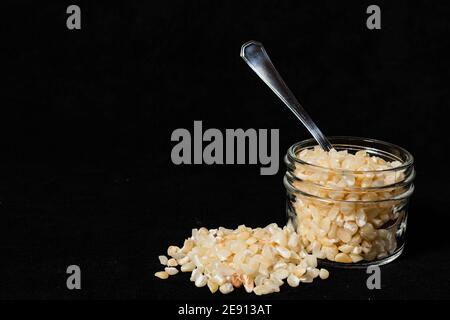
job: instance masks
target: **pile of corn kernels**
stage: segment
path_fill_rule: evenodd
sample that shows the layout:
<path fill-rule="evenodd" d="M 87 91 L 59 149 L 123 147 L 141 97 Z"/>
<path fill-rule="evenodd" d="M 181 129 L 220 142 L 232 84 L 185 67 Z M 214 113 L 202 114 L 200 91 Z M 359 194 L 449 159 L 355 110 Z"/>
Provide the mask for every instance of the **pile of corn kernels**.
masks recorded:
<path fill-rule="evenodd" d="M 376 258 L 383 258 L 394 252 L 397 247 L 395 233 L 397 228 L 391 224 L 401 220 L 402 211 L 397 210 L 400 205 L 400 201 L 391 201 L 377 202 L 378 200 L 391 199 L 398 193 L 403 191 L 397 188 L 387 189 L 363 189 L 391 185 L 404 179 L 403 171 L 379 171 L 395 168 L 402 164 L 398 161 L 389 162 L 375 156 L 371 156 L 364 151 L 359 151 L 352 155 L 346 151 L 337 151 L 333 149 L 327 152 L 318 147 L 304 150 L 296 156 L 307 163 L 333 169 L 360 171 L 360 173 L 352 173 L 336 170 L 322 170 L 306 165 L 296 164 L 295 176 L 302 180 L 292 183 L 297 189 L 330 201 L 324 203 L 313 198 L 297 196 L 292 205 L 297 215 L 297 232 L 302 235 L 302 242 L 308 252 L 314 254 L 319 258 L 342 263 L 355 263 L 363 260 L 370 261 Z"/>
<path fill-rule="evenodd" d="M 185 240 L 183 247 L 169 246 L 167 253 L 170 258 L 163 256 L 159 256 L 161 264 L 165 266 L 164 271 L 156 272 L 155 276 L 162 279 L 166 279 L 170 276 L 177 274 L 180 270 L 184 272 L 191 272 L 190 280 L 198 287 L 207 286 L 212 293 L 219 291 L 224 294 L 228 294 L 236 288 L 243 287 L 249 293 L 253 292 L 257 295 L 262 295 L 280 291 L 280 287 L 286 281 L 290 287 L 297 287 L 301 282 L 308 283 L 319 277 L 326 280 L 330 273 L 325 269 L 317 269 L 317 257 L 307 254 L 301 243 L 300 238 L 290 223 L 282 229 L 275 224 L 271 224 L 266 227 L 253 229 L 242 225 L 234 230 L 222 228 L 208 230 L 205 228 L 193 229 L 191 237 Z"/>

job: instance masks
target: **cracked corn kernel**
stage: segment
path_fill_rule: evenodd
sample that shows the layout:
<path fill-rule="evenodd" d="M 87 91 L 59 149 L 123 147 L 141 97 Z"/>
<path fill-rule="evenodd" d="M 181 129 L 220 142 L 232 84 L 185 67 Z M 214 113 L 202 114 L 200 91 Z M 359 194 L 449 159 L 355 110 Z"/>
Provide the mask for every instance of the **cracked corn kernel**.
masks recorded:
<path fill-rule="evenodd" d="M 259 286 L 263 284 L 263 282 L 267 277 L 261 274 L 260 273 L 257 277 L 256 275 L 255 281 L 254 279 L 255 286 Z"/>
<path fill-rule="evenodd" d="M 264 286 L 268 288 L 269 293 L 275 292 L 279 292 L 280 291 L 280 287 L 283 283 L 280 284 L 273 281 L 275 280 L 272 279 L 268 279 L 264 281 Z"/>
<path fill-rule="evenodd" d="M 262 285 L 259 285 L 255 287 L 253 291 L 256 295 L 261 295 L 268 294 L 269 292 L 268 288 L 266 286 Z"/>
<path fill-rule="evenodd" d="M 323 268 L 321 270 L 320 268 L 319 277 L 324 280 L 328 278 L 329 276 L 329 271 Z"/>
<path fill-rule="evenodd" d="M 362 261 L 363 259 L 363 257 L 361 255 L 357 254 L 351 254 L 349 255 L 352 260 L 352 262 L 356 263 Z"/>
<path fill-rule="evenodd" d="M 283 257 L 284 258 L 289 259 L 291 255 L 291 252 L 287 249 L 281 246 L 277 246 L 276 249 L 279 255 Z"/>
<path fill-rule="evenodd" d="M 195 281 L 195 286 L 198 287 L 203 287 L 207 284 L 207 280 L 208 280 L 206 276 L 202 275 L 199 275 Z"/>
<path fill-rule="evenodd" d="M 164 271 L 159 271 L 161 272 L 156 272 L 154 275 L 159 278 L 162 279 L 166 279 L 170 276 L 169 275 L 168 273 Z"/>
<path fill-rule="evenodd" d="M 167 265 L 167 266 L 172 267 L 176 267 L 178 265 L 178 261 L 177 263 L 176 259 L 172 258 L 168 260 Z"/>
<path fill-rule="evenodd" d="M 202 273 L 199 268 L 195 268 L 192 272 L 191 274 L 190 281 L 195 282 L 199 276 L 200 277 L 202 274 Z"/>
<path fill-rule="evenodd" d="M 180 248 L 176 246 L 169 246 L 168 251 L 167 249 L 167 254 L 171 257 L 172 257 L 177 254 L 180 250 Z"/>
<path fill-rule="evenodd" d="M 361 229 L 361 237 L 367 240 L 373 240 L 376 238 L 377 234 L 376 230 L 375 229 L 371 223 L 366 223 Z"/>
<path fill-rule="evenodd" d="M 288 266 L 285 262 L 281 261 L 278 262 L 272 267 L 273 269 L 274 270 L 282 268 L 287 268 Z"/>
<path fill-rule="evenodd" d="M 280 286 L 284 284 L 284 281 L 276 274 L 271 274 L 269 278 L 270 279 L 264 279 L 263 284 L 266 284 L 266 282 L 270 281 L 269 284 L 271 285 L 275 285 Z"/>
<path fill-rule="evenodd" d="M 160 262 L 162 265 L 166 266 L 168 262 L 168 258 L 164 255 L 161 255 L 158 257 Z"/>
<path fill-rule="evenodd" d="M 307 269 L 304 267 L 298 266 L 294 269 L 293 273 L 295 276 L 300 277 L 304 275 L 306 273 Z"/>
<path fill-rule="evenodd" d="M 337 236 L 342 242 L 346 243 L 350 242 L 352 238 L 352 234 L 344 229 L 345 228 L 338 228 L 337 232 Z"/>
<path fill-rule="evenodd" d="M 233 285 L 230 283 L 226 283 L 224 284 L 219 287 L 219 291 L 223 294 L 227 294 L 232 292 L 234 289 Z"/>
<path fill-rule="evenodd" d="M 355 222 L 351 222 L 345 222 L 344 225 L 344 229 L 350 233 L 352 237 L 358 230 L 358 226 Z"/>
<path fill-rule="evenodd" d="M 168 275 L 174 275 L 178 273 L 179 272 L 178 269 L 177 269 L 173 267 L 167 267 L 166 266 L 165 271 Z"/>
<path fill-rule="evenodd" d="M 286 279 L 289 275 L 289 274 L 288 270 L 284 269 L 280 268 L 282 269 L 279 269 L 275 270 L 272 274 L 276 276 L 278 279 L 282 280 Z"/>
<path fill-rule="evenodd" d="M 297 287 L 299 285 L 300 281 L 300 280 L 296 275 L 292 274 L 287 278 L 287 284 L 288 282 L 289 286 L 293 287 Z"/>
<path fill-rule="evenodd" d="M 355 248 L 351 245 L 345 244 L 343 245 L 342 245 L 338 247 L 339 251 L 343 252 L 344 253 L 348 254 Z"/>
<path fill-rule="evenodd" d="M 231 277 L 231 284 L 236 288 L 237 288 L 241 287 L 243 283 L 241 277 L 242 276 L 236 273 L 234 273 Z"/>
<path fill-rule="evenodd" d="M 347 263 L 351 263 L 352 261 L 352 260 L 347 254 L 343 253 L 338 253 L 335 257 L 335 261 L 338 262 Z"/>
<path fill-rule="evenodd" d="M 320 272 L 319 269 L 313 268 L 311 268 L 311 269 L 307 271 L 307 273 L 312 279 L 313 277 L 313 279 L 318 277 Z"/>
<path fill-rule="evenodd" d="M 207 283 L 207 285 L 209 289 L 211 292 L 212 293 L 216 293 L 219 288 L 219 287 L 218 283 L 215 282 L 211 280 L 208 280 Z"/>
<path fill-rule="evenodd" d="M 194 245 L 194 241 L 191 239 L 186 239 L 182 248 L 181 249 L 182 252 L 184 253 L 188 253 L 192 249 Z"/>
<path fill-rule="evenodd" d="M 245 289 L 247 293 L 251 293 L 252 292 L 254 288 L 254 284 L 253 277 L 250 275 L 245 274 L 242 276 L 243 280 L 243 284 Z"/>
<path fill-rule="evenodd" d="M 192 272 L 196 267 L 194 263 L 190 262 L 187 263 L 182 265 L 181 267 L 181 271 L 184 272 Z"/>
<path fill-rule="evenodd" d="M 178 260 L 177 261 L 178 265 L 183 265 L 189 262 L 190 260 L 189 256 L 186 256 Z"/>

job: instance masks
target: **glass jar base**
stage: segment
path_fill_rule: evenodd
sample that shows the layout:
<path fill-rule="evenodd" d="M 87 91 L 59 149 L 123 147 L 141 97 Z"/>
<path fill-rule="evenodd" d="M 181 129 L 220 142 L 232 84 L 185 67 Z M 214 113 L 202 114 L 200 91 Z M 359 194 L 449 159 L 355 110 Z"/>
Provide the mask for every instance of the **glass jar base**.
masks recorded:
<path fill-rule="evenodd" d="M 319 267 L 331 268 L 350 269 L 365 269 L 370 266 L 380 266 L 385 265 L 393 261 L 399 257 L 402 253 L 404 248 L 404 244 L 394 252 L 394 253 L 384 258 L 371 261 L 364 261 L 356 263 L 342 263 L 331 261 L 324 259 L 317 259 Z"/>

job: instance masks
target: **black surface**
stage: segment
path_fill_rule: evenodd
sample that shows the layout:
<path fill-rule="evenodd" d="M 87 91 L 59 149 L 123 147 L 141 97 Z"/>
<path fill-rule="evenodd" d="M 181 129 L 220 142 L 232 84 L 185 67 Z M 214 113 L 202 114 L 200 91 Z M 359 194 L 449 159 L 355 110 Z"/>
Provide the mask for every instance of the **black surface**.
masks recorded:
<path fill-rule="evenodd" d="M 1 257 L 0 298 L 88 298 L 207 299 L 211 296 L 206 288 L 196 289 L 183 274 L 162 282 L 152 275 L 160 268 L 157 258 L 170 244 L 181 245 L 193 227 L 263 226 L 272 222 L 285 223 L 285 196 L 282 180 L 284 169 L 282 161 L 277 176 L 260 176 L 256 165 L 174 166 L 170 158 L 172 130 L 182 127 L 192 131 L 193 120 L 202 120 L 205 128 L 280 128 L 280 158 L 291 144 L 309 137 L 308 133 L 239 58 L 240 45 L 251 38 L 263 42 L 286 81 L 318 124 L 327 135 L 350 135 L 377 138 L 403 146 L 415 156 L 417 173 L 416 186 L 410 209 L 406 251 L 398 260 L 382 269 L 382 290 L 370 291 L 365 287 L 365 271 L 332 270 L 330 279 L 293 289 L 285 287 L 269 299 L 386 299 L 449 298 L 448 185 L 448 91 L 450 6 L 444 2 L 421 2 L 393 1 L 379 4 L 382 11 L 382 30 L 370 31 L 365 26 L 367 2 L 259 1 L 255 2 L 169 1 L 156 4 L 130 1 L 120 5 L 98 1 L 78 1 L 82 11 L 82 30 L 68 31 L 65 24 L 67 2 L 16 2 L 2 3 L 2 76 L 0 119 L 0 167 Z M 82 291 L 66 290 L 66 267 L 72 264 L 80 265 L 82 272 Z M 228 296 L 215 295 L 213 299 L 256 298 L 240 291 Z"/>

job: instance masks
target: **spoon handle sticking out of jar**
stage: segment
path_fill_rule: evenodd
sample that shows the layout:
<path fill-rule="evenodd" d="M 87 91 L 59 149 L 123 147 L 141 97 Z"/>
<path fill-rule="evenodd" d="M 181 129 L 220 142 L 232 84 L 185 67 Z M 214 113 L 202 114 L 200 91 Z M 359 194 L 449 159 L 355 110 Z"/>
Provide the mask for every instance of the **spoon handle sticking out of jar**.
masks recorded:
<path fill-rule="evenodd" d="M 271 61 L 262 44 L 255 41 L 250 41 L 242 45 L 240 55 L 244 60 L 252 69 L 266 84 L 284 103 L 306 127 L 315 139 L 324 150 L 328 151 L 332 149 L 332 145 L 320 130 L 307 113 L 287 86 Z"/>

